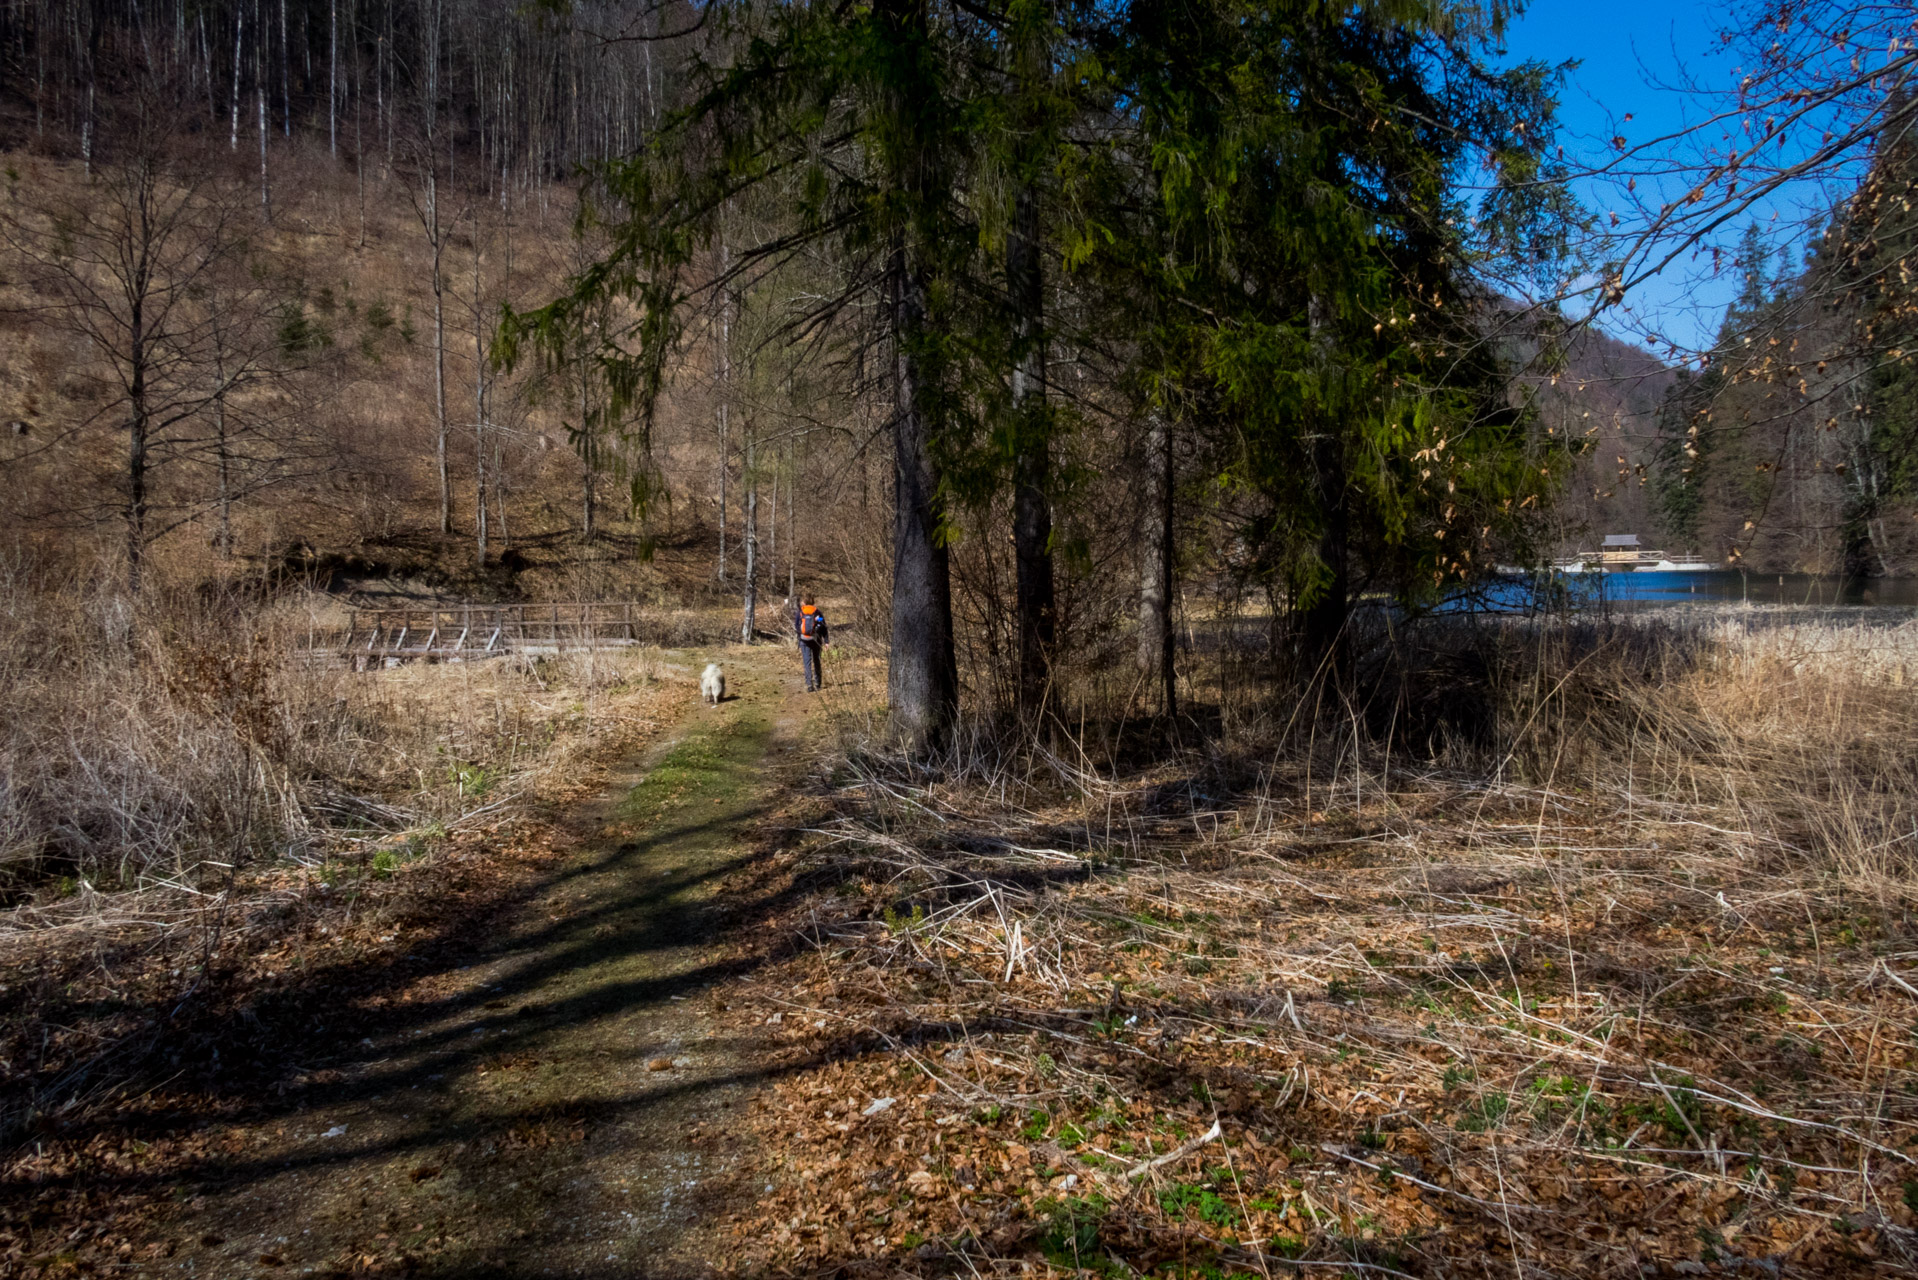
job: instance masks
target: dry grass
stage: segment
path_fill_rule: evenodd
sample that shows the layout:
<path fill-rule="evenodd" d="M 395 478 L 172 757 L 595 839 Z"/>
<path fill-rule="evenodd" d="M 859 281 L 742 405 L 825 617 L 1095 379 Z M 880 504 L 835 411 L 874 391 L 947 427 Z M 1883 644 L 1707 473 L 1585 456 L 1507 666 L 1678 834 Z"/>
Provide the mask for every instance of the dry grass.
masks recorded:
<path fill-rule="evenodd" d="M 760 1113 L 780 1191 L 737 1223 L 745 1265 L 1023 1273 L 1037 1267 L 1125 1274 L 1287 1274 L 1292 1266 L 1371 1274 L 1577 1276 L 1755 1271 L 1769 1275 L 1908 1274 L 1918 1263 L 1918 1108 L 1911 835 L 1918 810 L 1918 709 L 1906 679 L 1918 629 L 1787 623 L 1747 614 L 1452 634 L 1442 642 L 1480 655 L 1491 722 L 1474 744 L 1439 733 L 1440 757 L 1419 764 L 1386 749 L 1376 723 L 1304 722 L 1270 707 L 1265 738 L 1096 771 L 1076 756 L 972 752 L 973 768 L 932 775 L 854 752 L 838 765 L 811 840 L 786 866 L 814 891 L 790 921 L 799 951 L 761 990 L 761 1015 L 804 1064 Z"/>
<path fill-rule="evenodd" d="M 0 891 L 12 895 L 133 889 L 159 884 L 199 886 L 207 875 L 258 862 L 318 863 L 343 848 L 457 826 L 524 798 L 618 726 L 617 695 L 650 682 L 661 673 L 657 650 L 395 669 L 363 674 L 291 660 L 306 625 L 299 600 L 268 606 L 181 596 L 131 610 L 118 595 L 32 590 L 15 582 L 0 617 L 0 698 L 11 710 L 0 744 Z"/>
<path fill-rule="evenodd" d="M 385 897 L 403 901 L 427 883 L 473 881 L 460 897 L 483 901 L 493 880 L 514 874 L 507 851 L 550 848 L 549 814 L 594 787 L 604 766 L 628 756 L 662 727 L 669 685 L 693 678 L 654 649 L 352 672 L 288 659 L 290 639 L 306 627 L 301 600 L 265 606 L 181 596 L 126 614 L 109 597 L 21 582 L 0 594 L 0 697 L 11 711 L 0 736 L 0 1051 L 0 1142 L 11 1144 L 24 1124 L 75 1123 L 138 1077 L 161 1029 L 238 995 L 268 969 L 257 959 L 289 936 L 347 939 L 377 928 Z M 470 867 L 437 872 L 445 853 Z"/>

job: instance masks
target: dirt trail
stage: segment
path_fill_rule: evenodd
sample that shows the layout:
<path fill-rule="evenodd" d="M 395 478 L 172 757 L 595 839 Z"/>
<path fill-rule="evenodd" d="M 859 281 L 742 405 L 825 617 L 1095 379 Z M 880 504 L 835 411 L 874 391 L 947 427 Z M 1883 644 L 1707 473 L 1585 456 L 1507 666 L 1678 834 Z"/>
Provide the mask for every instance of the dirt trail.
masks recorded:
<path fill-rule="evenodd" d="M 719 1207 L 749 1195 L 725 1117 L 750 1094 L 765 1049 L 719 1031 L 712 985 L 727 977 L 714 886 L 750 856 L 742 835 L 771 808 L 804 701 L 786 652 L 727 658 L 735 696 L 717 710 L 700 707 L 578 819 L 592 828 L 582 850 L 472 950 L 472 963 L 447 973 L 380 1031 L 337 1048 L 340 1081 L 313 1103 L 252 1126 L 243 1151 L 192 1186 L 182 1218 L 170 1225 L 181 1249 L 156 1269 L 199 1276 L 337 1275 L 384 1271 L 463 1276 L 695 1276 L 710 1272 L 709 1225 Z M 341 992 L 340 1024 L 353 1024 L 354 992 Z"/>

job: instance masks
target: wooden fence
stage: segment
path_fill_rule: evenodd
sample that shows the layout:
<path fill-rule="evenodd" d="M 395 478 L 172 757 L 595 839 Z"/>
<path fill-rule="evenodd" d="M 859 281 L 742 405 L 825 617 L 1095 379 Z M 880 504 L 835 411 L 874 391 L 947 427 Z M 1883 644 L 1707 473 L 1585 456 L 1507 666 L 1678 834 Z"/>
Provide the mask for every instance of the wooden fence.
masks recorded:
<path fill-rule="evenodd" d="M 308 652 L 315 657 L 344 659 L 358 666 L 410 660 L 472 660 L 514 653 L 548 653 L 570 650 L 619 647 L 638 643 L 646 615 L 643 606 L 628 602 L 577 602 L 552 604 L 354 609 L 345 632 L 316 637 Z"/>

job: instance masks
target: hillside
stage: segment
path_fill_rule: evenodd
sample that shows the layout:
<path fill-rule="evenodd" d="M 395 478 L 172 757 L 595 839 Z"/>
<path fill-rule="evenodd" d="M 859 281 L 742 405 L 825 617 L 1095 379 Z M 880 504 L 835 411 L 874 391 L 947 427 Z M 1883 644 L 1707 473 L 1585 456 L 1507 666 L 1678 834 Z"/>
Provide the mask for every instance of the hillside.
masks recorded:
<path fill-rule="evenodd" d="M 396 170 L 359 179 L 298 140 L 278 151 L 271 212 L 247 206 L 245 167 L 180 169 L 202 218 L 210 208 L 241 223 L 222 298 L 227 352 L 252 370 L 218 406 L 226 439 L 214 439 L 216 369 L 208 315 L 182 324 L 164 390 L 181 414 L 148 445 L 148 571 L 164 582 L 260 582 L 292 575 L 329 590 L 405 591 L 482 598 L 700 598 L 715 581 L 719 484 L 711 371 L 690 363 L 662 403 L 652 434 L 668 500 L 636 522 L 626 489 L 632 459 L 619 424 L 600 426 L 591 470 L 593 539 L 585 539 L 589 475 L 573 434 L 580 420 L 577 392 L 531 364 L 499 371 L 485 357 L 501 305 L 531 306 L 551 295 L 580 254 L 571 232 L 573 194 L 566 188 L 442 191 L 442 292 L 449 531 L 440 531 L 432 237 L 422 184 Z M 89 578 L 124 573 L 127 472 L 123 367 L 92 330 L 122 328 L 118 315 L 78 312 L 61 273 L 15 259 L 0 283 L 0 417 L 13 424 L 0 445 L 9 480 L 0 498 L 13 554 L 54 560 Z M 15 241 L 97 200 L 103 178 L 88 179 L 74 162 L 11 151 Z M 761 575 L 782 585 L 791 569 L 793 473 L 808 486 L 805 440 L 759 463 Z M 740 572 L 741 464 L 737 437 L 730 444 L 731 571 Z M 189 255 L 202 247 L 184 235 L 166 251 Z M 479 561 L 481 496 L 486 503 L 486 560 Z"/>
<path fill-rule="evenodd" d="M 1607 533 L 1639 533 L 1648 545 L 1663 546 L 1666 538 L 1650 479 L 1660 440 L 1658 421 L 1660 407 L 1677 374 L 1651 352 L 1593 329 L 1584 329 L 1567 345 L 1564 367 L 1540 392 L 1540 410 L 1545 423 L 1591 441 L 1590 448 L 1575 464 L 1554 512 L 1554 554 L 1567 555 L 1592 546 Z"/>

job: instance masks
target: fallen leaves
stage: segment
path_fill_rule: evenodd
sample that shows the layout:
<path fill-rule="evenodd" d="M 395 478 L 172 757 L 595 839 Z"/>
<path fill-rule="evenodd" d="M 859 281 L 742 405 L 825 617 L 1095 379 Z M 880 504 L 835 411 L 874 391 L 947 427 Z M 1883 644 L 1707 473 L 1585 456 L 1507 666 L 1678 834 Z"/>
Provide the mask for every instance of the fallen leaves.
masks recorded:
<path fill-rule="evenodd" d="M 1150 776 L 1099 796 L 1096 824 L 1069 803 L 1008 814 L 984 795 L 887 780 L 939 817 L 875 816 L 874 786 L 810 823 L 833 837 L 789 858 L 777 874 L 841 888 L 802 898 L 790 921 L 801 950 L 756 980 L 760 1003 L 737 1002 L 791 1065 L 750 1123 L 775 1187 L 736 1228 L 738 1267 L 816 1269 L 874 1257 L 908 1272 L 958 1249 L 979 1267 L 1068 1260 L 1075 1240 L 1148 1273 L 1195 1263 L 1259 1271 L 1263 1252 L 1332 1263 L 1362 1247 L 1389 1247 L 1402 1273 L 1509 1274 L 1510 1255 L 1558 1260 L 1577 1274 L 1637 1273 L 1634 1258 L 1703 1267 L 1710 1257 L 1791 1258 L 1807 1274 L 1844 1274 L 1913 1215 L 1897 1181 L 1918 1167 L 1918 1097 L 1877 1092 L 1871 1081 L 1910 1080 L 1918 1055 L 1884 1023 L 1904 995 L 1888 983 L 1805 974 L 1818 956 L 1794 952 L 1787 1022 L 1774 1016 L 1776 930 L 1753 929 L 1756 898 L 1827 911 L 1797 885 L 1750 885 L 1745 861 L 1679 824 L 1602 855 L 1586 851 L 1610 820 L 1596 799 L 1559 806 L 1541 828 L 1534 798 L 1408 788 L 1381 812 L 1302 809 L 1298 834 L 1212 803 L 1203 823 L 1158 820 L 1135 799 L 1164 785 Z M 1861 1164 L 1854 1127 L 1820 1129 L 1791 1118 L 1874 1109 L 1885 1154 Z M 1070 846 L 1076 829 L 1089 855 L 1074 875 L 1046 884 L 1046 860 L 1006 855 L 1008 846 Z M 1863 1193 L 1892 1206 L 1883 1225 L 1844 1235 L 1833 1215 Z M 1115 820 L 1135 833 L 1125 858 L 1099 851 L 1090 832 Z M 1046 829 L 1046 839 L 1002 836 L 1009 824 Z M 1824 1047 L 1784 1059 L 1792 1043 Z"/>

